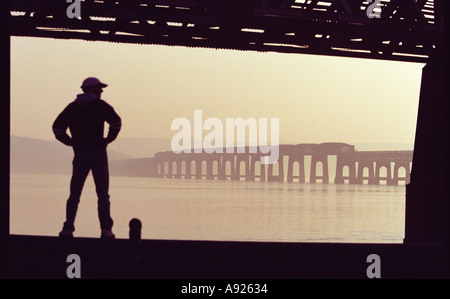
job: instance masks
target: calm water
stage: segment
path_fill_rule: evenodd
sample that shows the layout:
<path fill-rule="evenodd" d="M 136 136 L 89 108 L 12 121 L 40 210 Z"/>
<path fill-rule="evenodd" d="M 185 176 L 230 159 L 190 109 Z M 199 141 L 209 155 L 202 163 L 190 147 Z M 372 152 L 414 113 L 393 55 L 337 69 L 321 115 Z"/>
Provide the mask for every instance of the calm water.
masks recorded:
<path fill-rule="evenodd" d="M 401 243 L 404 237 L 405 201 L 405 186 L 386 186 L 283 183 L 270 182 L 221 181 L 147 178 L 111 177 L 110 189 L 111 201 L 111 213 L 115 223 L 113 230 L 118 238 L 128 238 L 128 221 L 136 216 L 143 222 L 142 237 L 147 239 L 220 240 L 297 242 L 328 242 Z M 10 174 L 10 234 L 48 235 L 56 236 L 60 230 L 65 216 L 65 203 L 68 196 L 70 176 L 62 175 L 26 175 Z M 88 176 L 82 196 L 77 216 L 75 236 L 99 237 L 100 231 L 97 214 L 95 188 L 91 175 Z"/>

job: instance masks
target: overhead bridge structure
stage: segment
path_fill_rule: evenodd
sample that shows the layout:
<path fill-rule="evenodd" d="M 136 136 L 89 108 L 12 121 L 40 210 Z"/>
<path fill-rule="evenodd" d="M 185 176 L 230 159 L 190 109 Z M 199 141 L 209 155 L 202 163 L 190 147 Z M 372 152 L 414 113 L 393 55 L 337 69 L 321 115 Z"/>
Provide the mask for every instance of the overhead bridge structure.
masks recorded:
<path fill-rule="evenodd" d="M 437 47 L 442 46 L 443 28 L 443 18 L 440 7 L 443 1 L 433 0 L 321 0 L 127 0 L 79 0 L 78 17 L 76 17 L 76 1 L 54 0 L 12 0 L 10 8 L 11 12 L 11 33 L 15 36 L 26 36 L 142 44 L 153 44 L 224 49 L 282 52 L 354 57 L 403 61 L 425 62 Z"/>

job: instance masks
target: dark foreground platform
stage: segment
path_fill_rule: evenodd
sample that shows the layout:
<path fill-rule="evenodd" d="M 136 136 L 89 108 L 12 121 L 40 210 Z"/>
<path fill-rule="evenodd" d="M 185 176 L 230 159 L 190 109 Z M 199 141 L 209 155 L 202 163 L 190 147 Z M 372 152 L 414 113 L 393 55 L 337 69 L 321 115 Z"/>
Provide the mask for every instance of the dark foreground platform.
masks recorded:
<path fill-rule="evenodd" d="M 56 237 L 26 236 L 10 235 L 9 240 L 9 278 L 67 278 L 67 268 L 72 265 L 66 258 L 71 254 L 77 254 L 80 259 L 80 268 L 81 278 L 107 278 L 206 279 L 287 279 L 310 278 L 367 278 L 367 269 L 374 263 L 366 261 L 369 254 L 377 254 L 380 258 L 379 266 L 381 278 L 446 278 L 443 259 L 444 255 L 444 247 L 438 244 L 418 245 L 389 244 L 308 243 L 233 242 L 207 241 L 143 240 L 138 244 L 126 239 L 106 240 L 90 238 L 77 238 L 65 240 Z"/>

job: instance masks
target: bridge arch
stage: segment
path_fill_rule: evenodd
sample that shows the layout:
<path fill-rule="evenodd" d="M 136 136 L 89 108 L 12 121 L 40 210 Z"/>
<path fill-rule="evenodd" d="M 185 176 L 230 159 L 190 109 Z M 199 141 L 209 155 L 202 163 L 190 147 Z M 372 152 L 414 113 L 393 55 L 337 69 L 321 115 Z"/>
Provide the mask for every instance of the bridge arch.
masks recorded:
<path fill-rule="evenodd" d="M 389 185 L 392 184 L 392 171 L 391 162 L 387 161 L 385 162 L 376 162 L 375 177 L 374 179 L 379 185 L 381 181 L 382 182 Z"/>
<path fill-rule="evenodd" d="M 238 163 L 239 168 L 238 168 L 237 172 L 238 171 L 237 175 L 238 175 L 240 181 L 243 177 L 245 179 L 246 174 L 248 170 L 247 169 L 247 165 L 246 161 L 242 160 L 241 159 Z"/>
<path fill-rule="evenodd" d="M 294 179 L 298 179 L 299 182 L 304 183 L 305 181 L 305 157 L 303 153 L 297 152 L 293 152 L 295 153 L 291 153 L 288 157 L 288 164 L 287 181 L 293 183 Z"/>
<path fill-rule="evenodd" d="M 179 174 L 180 178 L 182 177 L 186 177 L 187 165 L 186 167 L 187 163 L 186 160 L 181 160 L 180 165 Z"/>
<path fill-rule="evenodd" d="M 177 160 L 173 161 L 172 160 L 171 165 L 172 177 L 178 178 L 179 173 L 179 169 L 178 164 L 179 166 L 179 161 Z"/>
<path fill-rule="evenodd" d="M 163 176 L 167 178 L 171 177 L 171 175 L 170 162 L 168 161 L 164 161 L 163 164 Z"/>
<path fill-rule="evenodd" d="M 311 159 L 310 178 L 310 182 L 312 183 L 316 183 L 318 179 L 320 179 L 322 183 L 329 183 L 328 166 L 328 156 L 324 153 L 321 153 L 317 154 L 313 154 Z"/>
<path fill-rule="evenodd" d="M 410 165 L 409 161 L 401 161 L 395 163 L 394 168 L 393 180 L 393 184 L 409 184 L 410 180 Z"/>
<path fill-rule="evenodd" d="M 190 175 L 195 177 L 196 175 L 196 167 L 197 161 L 194 159 L 193 159 L 187 164 L 190 165 Z"/>
<path fill-rule="evenodd" d="M 223 179 L 227 179 L 234 180 L 235 178 L 235 169 L 234 156 L 225 156 L 222 161 L 222 169 L 221 173 L 223 174 Z"/>
<path fill-rule="evenodd" d="M 363 184 L 367 181 L 368 184 L 374 184 L 375 182 L 374 162 L 370 160 L 363 160 L 358 162 L 358 170 L 357 179 L 359 184 Z"/>
<path fill-rule="evenodd" d="M 350 167 L 348 165 L 344 165 L 342 169 L 342 174 L 344 177 L 348 177 L 350 174 Z"/>
<path fill-rule="evenodd" d="M 336 165 L 335 184 L 342 184 L 347 183 L 351 184 L 353 183 L 357 183 L 356 162 L 356 158 L 354 154 L 348 153 L 338 154 L 336 160 Z M 344 171 L 345 168 L 345 173 Z"/>

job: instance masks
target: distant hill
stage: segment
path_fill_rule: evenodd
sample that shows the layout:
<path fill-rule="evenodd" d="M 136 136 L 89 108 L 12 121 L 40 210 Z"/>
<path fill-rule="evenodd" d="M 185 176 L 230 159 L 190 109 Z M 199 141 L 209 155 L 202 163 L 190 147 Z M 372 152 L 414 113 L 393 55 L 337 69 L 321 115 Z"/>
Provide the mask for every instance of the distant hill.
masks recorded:
<path fill-rule="evenodd" d="M 12 135 L 10 140 L 11 146 L 10 161 L 11 173 L 61 174 L 71 174 L 72 170 L 73 151 L 71 147 L 68 147 L 55 140 L 51 141 L 16 136 Z M 110 172 L 111 175 L 136 176 L 146 176 L 148 171 L 146 166 L 150 158 L 154 156 L 156 152 L 170 150 L 170 139 L 136 138 L 122 138 L 119 136 L 115 141 L 108 146 L 108 152 Z"/>
<path fill-rule="evenodd" d="M 163 151 L 167 151 L 171 150 L 171 139 L 147 138 L 137 138 L 121 137 L 120 136 L 112 143 L 108 147 L 108 149 L 123 153 L 130 157 L 135 158 L 145 158 L 152 157 L 158 152 Z"/>
<path fill-rule="evenodd" d="M 64 145 L 57 141 L 49 141 L 16 136 L 11 136 L 10 143 L 10 168 L 12 173 L 35 173 L 58 174 L 71 174 L 72 168 L 73 152 L 72 148 Z M 108 149 L 108 155 L 110 160 L 130 159 L 131 156 L 114 150 Z"/>

